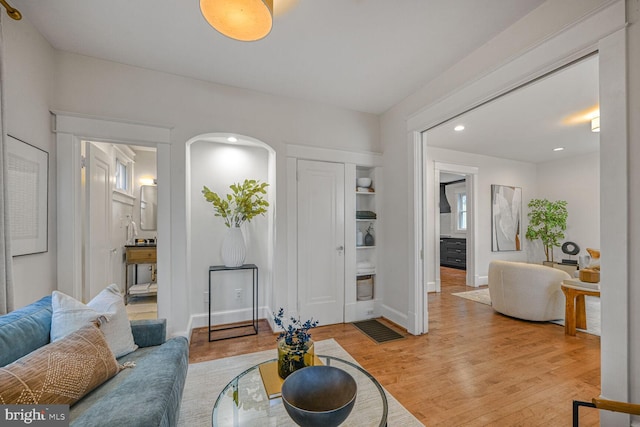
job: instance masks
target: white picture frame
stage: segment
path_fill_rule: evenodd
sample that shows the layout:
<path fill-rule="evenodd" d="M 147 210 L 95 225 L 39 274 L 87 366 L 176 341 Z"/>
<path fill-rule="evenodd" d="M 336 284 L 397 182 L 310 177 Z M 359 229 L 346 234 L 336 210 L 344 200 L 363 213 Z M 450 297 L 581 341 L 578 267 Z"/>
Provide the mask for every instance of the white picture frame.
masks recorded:
<path fill-rule="evenodd" d="M 8 134 L 6 140 L 7 190 L 7 198 L 11 239 L 11 251 L 13 256 L 18 256 L 48 252 L 48 169 L 49 153 Z"/>

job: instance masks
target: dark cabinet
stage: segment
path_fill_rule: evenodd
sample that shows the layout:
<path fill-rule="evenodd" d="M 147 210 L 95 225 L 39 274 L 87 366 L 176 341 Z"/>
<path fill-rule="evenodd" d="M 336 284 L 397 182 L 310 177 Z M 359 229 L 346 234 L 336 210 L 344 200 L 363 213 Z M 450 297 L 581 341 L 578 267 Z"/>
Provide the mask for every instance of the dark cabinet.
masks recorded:
<path fill-rule="evenodd" d="M 440 238 L 440 265 L 453 268 L 466 269 L 466 239 L 460 238 Z"/>

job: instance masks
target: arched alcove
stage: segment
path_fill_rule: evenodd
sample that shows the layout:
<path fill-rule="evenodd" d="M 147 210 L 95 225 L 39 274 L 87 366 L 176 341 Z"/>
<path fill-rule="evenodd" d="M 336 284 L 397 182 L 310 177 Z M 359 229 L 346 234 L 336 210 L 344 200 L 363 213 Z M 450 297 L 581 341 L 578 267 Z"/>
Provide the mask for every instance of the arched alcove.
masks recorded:
<path fill-rule="evenodd" d="M 265 143 L 250 137 L 227 133 L 212 133 L 196 136 L 186 143 L 186 169 L 187 277 L 190 309 L 192 316 L 192 327 L 206 326 L 208 322 L 208 299 L 209 267 L 223 264 L 220 249 L 227 229 L 222 219 L 215 216 L 213 206 L 204 199 L 202 192 L 203 185 L 222 196 L 231 192 L 229 185 L 249 179 L 255 179 L 269 184 L 266 198 L 270 205 L 266 215 L 256 217 L 249 223 L 245 223 L 242 228 L 247 248 L 246 264 L 257 264 L 259 271 L 258 297 L 259 318 L 265 318 L 263 307 L 269 307 L 272 296 L 272 280 L 275 234 L 276 166 L 275 151 Z M 213 297 L 211 311 L 213 325 L 232 323 L 251 319 L 252 297 L 250 271 L 217 273 L 211 291 Z"/>

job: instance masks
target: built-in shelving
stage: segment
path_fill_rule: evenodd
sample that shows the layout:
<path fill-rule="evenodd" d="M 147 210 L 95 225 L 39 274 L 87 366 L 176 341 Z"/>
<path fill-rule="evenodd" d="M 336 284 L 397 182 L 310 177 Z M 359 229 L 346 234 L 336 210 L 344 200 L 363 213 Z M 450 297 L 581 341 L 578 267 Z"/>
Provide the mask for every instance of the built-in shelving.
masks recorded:
<path fill-rule="evenodd" d="M 381 159 L 373 156 L 370 163 L 356 164 L 348 164 L 345 169 L 346 209 L 345 268 L 345 321 L 349 322 L 378 317 L 382 315 L 382 295 L 383 275 L 379 263 L 383 248 L 383 243 L 378 232 L 382 224 L 381 212 L 382 176 Z M 367 178 L 371 180 L 370 190 L 358 190 L 357 178 Z M 364 241 L 368 230 L 371 236 Z"/>

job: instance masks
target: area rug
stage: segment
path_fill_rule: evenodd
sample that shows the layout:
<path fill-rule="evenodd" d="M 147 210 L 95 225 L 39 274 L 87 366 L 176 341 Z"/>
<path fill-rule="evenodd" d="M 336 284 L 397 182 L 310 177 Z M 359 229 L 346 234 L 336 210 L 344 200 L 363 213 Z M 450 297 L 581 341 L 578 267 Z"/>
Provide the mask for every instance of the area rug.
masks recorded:
<path fill-rule="evenodd" d="M 364 334 L 378 344 L 405 338 L 404 336 L 375 319 L 355 322 L 351 323 Z"/>
<path fill-rule="evenodd" d="M 600 336 L 601 332 L 601 319 L 600 315 L 601 311 L 600 302 L 600 298 L 596 297 L 586 296 L 585 300 L 587 323 L 587 330 L 577 329 L 580 331 Z M 489 290 L 487 287 L 482 289 L 465 292 L 453 293 L 452 295 L 467 299 L 487 305 L 491 305 Z M 564 326 L 564 320 L 551 321 L 551 323 Z"/>
<path fill-rule="evenodd" d="M 211 361 L 198 363 L 189 365 L 180 411 L 178 426 L 188 427 L 211 426 L 211 418 L 213 406 L 220 391 L 237 375 L 249 368 L 263 361 L 277 357 L 274 343 L 274 349 Z M 388 402 L 388 426 L 424 426 L 397 401 L 392 395 L 385 391 Z M 314 346 L 317 354 L 321 354 L 335 356 L 352 362 L 357 363 L 334 339 L 317 341 Z M 349 425 L 347 420 L 344 425 Z"/>
<path fill-rule="evenodd" d="M 482 289 L 464 292 L 452 293 L 452 295 L 456 296 L 477 302 L 487 305 L 491 305 L 491 302 L 488 288 L 482 288 Z"/>

